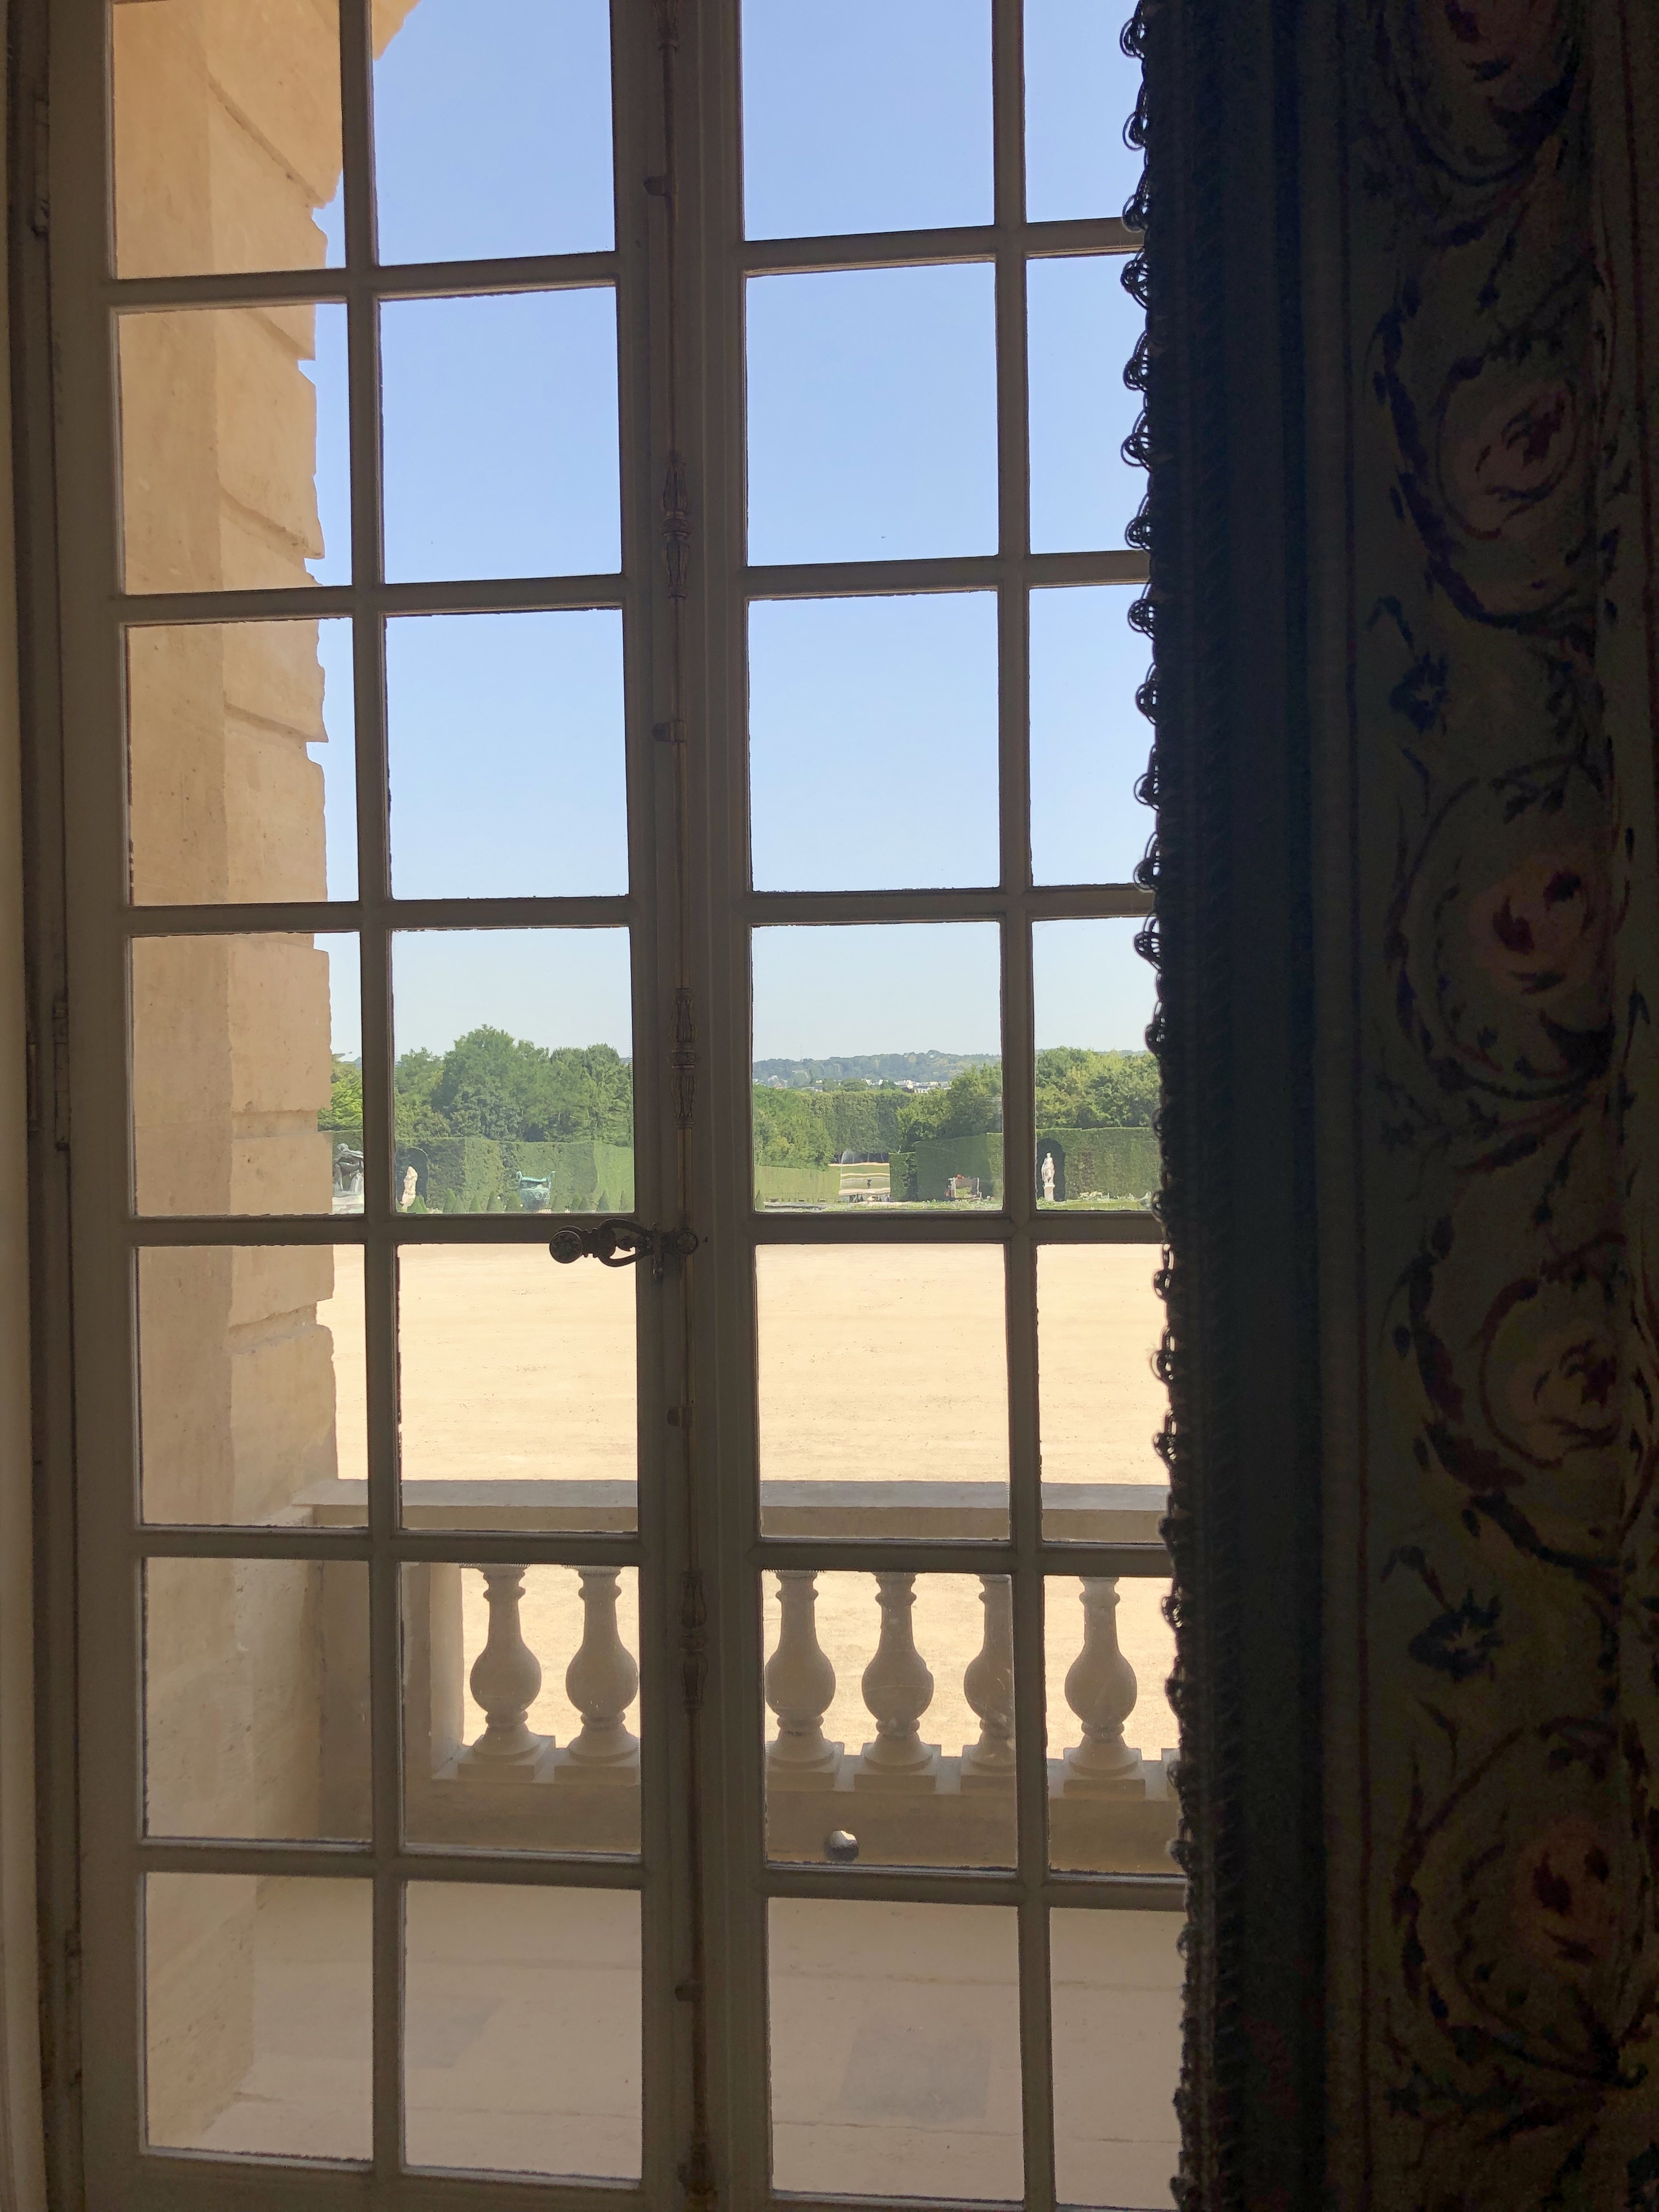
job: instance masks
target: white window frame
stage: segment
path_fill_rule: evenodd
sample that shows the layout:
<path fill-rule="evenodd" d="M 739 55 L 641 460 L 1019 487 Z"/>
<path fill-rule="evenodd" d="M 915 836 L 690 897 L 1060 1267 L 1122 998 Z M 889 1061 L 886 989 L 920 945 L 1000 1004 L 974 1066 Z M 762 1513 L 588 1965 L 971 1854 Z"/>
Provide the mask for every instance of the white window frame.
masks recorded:
<path fill-rule="evenodd" d="M 996 219 L 986 227 L 843 239 L 743 242 L 738 0 L 611 0 L 618 224 L 614 253 L 380 270 L 371 260 L 368 0 L 341 0 L 347 268 L 291 275 L 118 280 L 111 275 L 105 0 L 44 0 L 51 50 L 49 307 L 56 361 L 55 545 L 36 548 L 56 581 L 66 822 L 64 1055 L 74 1100 L 72 1213 L 64 1253 L 73 1285 L 76 1494 L 45 1534 L 78 1623 L 70 1680 L 48 1680 L 59 1793 L 46 1820 L 51 1929 L 81 1960 L 78 1991 L 55 1985 L 53 2015 L 77 2037 L 79 2093 L 55 2085 L 94 2212 L 205 2212 L 229 2203 L 457 2209 L 518 2202 L 525 2184 L 400 2169 L 400 1884 L 411 1876 L 639 1888 L 645 1931 L 645 2166 L 640 2186 L 534 2183 L 539 2198 L 580 2208 L 698 2201 L 704 2173 L 728 2203 L 769 2202 L 764 1911 L 775 1895 L 997 1904 L 1018 1912 L 1027 2212 L 1054 2204 L 1048 1954 L 1051 1908 L 1182 1910 L 1181 1877 L 1060 1875 L 1048 1869 L 1042 1600 L 1048 1575 L 1168 1576 L 1163 1546 L 1058 1543 L 1043 1536 L 1038 1478 L 1036 1261 L 1045 1243 L 1162 1243 L 1152 1214 L 1038 1215 L 1029 1179 L 1012 1173 L 1000 1215 L 769 1218 L 752 1207 L 748 936 L 763 924 L 994 920 L 1001 928 L 1006 1158 L 1035 1158 L 1030 931 L 1040 920 L 1144 917 L 1152 901 L 1138 884 L 1034 887 L 1027 833 L 1027 605 L 1032 586 L 1144 582 L 1144 554 L 1031 555 L 1025 422 L 1025 270 L 1030 256 L 1132 252 L 1139 240 L 1115 219 L 1030 225 L 1024 218 L 1020 0 L 993 0 Z M 633 929 L 637 1209 L 645 1221 L 692 1227 L 700 1251 L 658 1285 L 639 1269 L 640 1525 L 637 1537 L 466 1537 L 465 1557 L 637 1567 L 647 1710 L 640 1861 L 412 1855 L 400 1846 L 398 1572 L 405 1559 L 457 1557 L 457 1539 L 398 1527 L 394 1249 L 399 1243 L 544 1243 L 548 1225 L 506 1217 L 399 1218 L 391 1207 L 389 933 L 398 926 L 617 926 Z M 1009 1574 L 1014 1583 L 1019 1866 L 1007 1873 L 780 1867 L 764 1860 L 761 1575 L 784 1567 Z M 1000 592 L 1000 884 L 939 892 L 756 893 L 748 873 L 745 653 L 750 599 L 968 588 Z M 1012 1527 L 1006 1542 L 901 1543 L 764 1537 L 757 1515 L 754 1264 L 761 1243 L 950 1243 L 1000 1248 L 1007 1288 Z M 750 568 L 744 551 L 743 288 L 752 272 L 988 261 L 997 289 L 999 551 L 981 557 Z M 624 562 L 619 578 L 392 586 L 380 574 L 377 306 L 381 299 L 603 283 L 618 292 Z M 392 900 L 388 876 L 381 623 L 389 613 L 599 605 L 624 612 L 631 891 L 623 899 Z M 374 1885 L 374 2160 L 365 2172 L 141 2151 L 137 1895 L 145 1869 L 361 1875 Z M 361 933 L 367 1129 L 366 1211 L 357 1219 L 135 1218 L 129 1211 L 125 946 L 133 937 L 264 927 Z M 118 572 L 112 314 L 122 308 L 288 300 L 343 301 L 350 338 L 354 580 L 344 586 L 123 598 Z M 101 1507 L 131 1499 L 136 1414 L 131 1344 L 134 1253 L 149 1245 L 360 1243 L 368 1306 L 369 1519 L 366 1531 L 137 1528 Z M 370 1573 L 375 1842 L 363 1849 L 140 1841 L 137 1565 L 144 1556 L 362 1559 Z M 136 909 L 126 906 L 122 637 L 126 623 L 222 620 L 345 615 L 354 622 L 361 894 L 351 902 Z M 673 1694 L 688 1669 L 702 1680 L 702 1701 Z"/>

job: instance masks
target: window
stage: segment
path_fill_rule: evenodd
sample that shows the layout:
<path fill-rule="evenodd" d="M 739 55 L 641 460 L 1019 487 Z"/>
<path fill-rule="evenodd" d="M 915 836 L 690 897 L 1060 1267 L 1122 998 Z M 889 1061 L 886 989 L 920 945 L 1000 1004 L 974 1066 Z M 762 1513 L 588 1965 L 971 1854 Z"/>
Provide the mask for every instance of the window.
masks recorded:
<path fill-rule="evenodd" d="M 343 2205 L 369 2166 L 387 2207 L 508 2203 L 527 2176 L 569 2203 L 700 2193 L 1121 2205 L 1162 2203 L 1175 2160 L 1179 1929 L 1158 1425 L 1150 973 L 1133 951 L 1141 890 L 1133 517 L 1124 176 L 1091 156 L 1101 105 L 1133 106 L 1133 70 L 1082 1 L 558 3 L 112 0 L 107 80 L 85 49 L 55 79 L 53 251 L 75 1091 L 81 1679 L 86 2171 L 94 2207 L 210 2206 L 246 2162 Z"/>

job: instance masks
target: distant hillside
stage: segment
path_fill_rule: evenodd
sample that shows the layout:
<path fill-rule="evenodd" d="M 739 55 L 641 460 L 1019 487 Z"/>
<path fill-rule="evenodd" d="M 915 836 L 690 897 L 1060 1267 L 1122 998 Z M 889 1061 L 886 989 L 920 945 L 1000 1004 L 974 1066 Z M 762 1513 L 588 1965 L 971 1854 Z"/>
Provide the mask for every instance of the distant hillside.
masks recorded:
<path fill-rule="evenodd" d="M 931 1051 L 854 1055 L 836 1058 L 796 1060 L 779 1058 L 756 1060 L 752 1076 L 756 1085 L 767 1085 L 775 1080 L 790 1089 L 808 1089 L 816 1085 L 840 1084 L 849 1080 L 932 1083 L 947 1083 L 969 1070 L 996 1064 L 999 1056 L 994 1054 L 951 1054 Z"/>

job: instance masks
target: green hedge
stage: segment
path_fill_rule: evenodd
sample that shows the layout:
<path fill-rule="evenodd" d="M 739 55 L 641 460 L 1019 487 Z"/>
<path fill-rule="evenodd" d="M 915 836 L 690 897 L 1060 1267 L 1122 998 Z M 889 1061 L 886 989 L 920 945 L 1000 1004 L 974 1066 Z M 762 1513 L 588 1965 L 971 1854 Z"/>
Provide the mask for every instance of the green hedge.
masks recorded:
<path fill-rule="evenodd" d="M 1038 1132 L 1037 1162 L 1047 1146 L 1057 1152 L 1056 1201 L 1074 1202 L 1092 1198 L 1121 1201 L 1139 1199 L 1159 1188 L 1161 1176 L 1158 1136 L 1146 1127 L 1069 1128 L 1051 1127 Z M 1000 1133 L 948 1139 L 917 1140 L 908 1151 L 890 1155 L 893 1198 L 914 1203 L 945 1201 L 950 1178 L 959 1174 L 980 1180 L 982 1198 L 1000 1200 L 1004 1183 L 1004 1139 Z"/>
<path fill-rule="evenodd" d="M 1037 1145 L 1038 1174 L 1045 1145 L 1058 1152 L 1055 1200 L 1073 1203 L 1091 1197 L 1113 1200 L 1137 1199 L 1158 1189 L 1162 1179 L 1157 1133 L 1146 1127 L 1054 1128 L 1039 1129 Z"/>
<path fill-rule="evenodd" d="M 849 1151 L 857 1155 L 889 1153 L 898 1143 L 898 1114 L 910 1101 L 909 1094 L 890 1091 L 811 1092 L 785 1091 L 758 1084 L 754 1090 L 754 1120 L 759 1161 L 765 1166 L 829 1165 Z"/>
<path fill-rule="evenodd" d="M 982 1133 L 956 1137 L 916 1140 L 907 1155 L 906 1196 L 913 1201 L 941 1202 L 948 1197 L 947 1185 L 953 1176 L 964 1176 L 980 1182 L 981 1200 L 1000 1200 L 1004 1176 L 1003 1135 L 1000 1133 Z"/>
<path fill-rule="evenodd" d="M 841 1170 L 837 1165 L 824 1167 L 798 1167 L 758 1164 L 755 1170 L 756 1205 L 782 1204 L 812 1206 L 835 1205 L 839 1202 Z"/>
<path fill-rule="evenodd" d="M 398 1148 L 394 1170 L 394 1199 L 400 1196 L 406 1168 L 416 1168 L 418 1194 L 427 1210 L 456 1213 L 521 1211 L 518 1175 L 550 1180 L 550 1210 L 557 1212 L 628 1213 L 634 1206 L 633 1155 L 629 1147 L 579 1139 L 554 1141 L 501 1140 L 469 1136 L 435 1139 L 423 1146 Z"/>

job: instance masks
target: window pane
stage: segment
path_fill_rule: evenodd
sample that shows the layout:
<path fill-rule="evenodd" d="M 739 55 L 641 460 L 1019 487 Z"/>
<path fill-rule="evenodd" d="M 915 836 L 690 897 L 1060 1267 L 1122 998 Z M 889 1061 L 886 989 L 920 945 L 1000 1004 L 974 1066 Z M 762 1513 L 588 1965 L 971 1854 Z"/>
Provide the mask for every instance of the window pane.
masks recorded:
<path fill-rule="evenodd" d="M 988 264 L 975 264 L 787 275 L 752 279 L 748 285 L 749 557 L 757 563 L 979 554 L 994 550 L 998 539 L 994 271 Z"/>
<path fill-rule="evenodd" d="M 374 62 L 373 90 L 379 257 L 384 264 L 608 250 L 613 243 L 609 15 L 606 0 L 421 0 Z"/>
<path fill-rule="evenodd" d="M 296 1840 L 367 1840 L 369 1832 L 368 1571 L 359 1561 L 152 1558 L 145 1565 L 144 1648 L 146 1831 L 152 1835 Z"/>
<path fill-rule="evenodd" d="M 760 1461 L 763 1528 L 775 1534 L 994 1537 L 1006 1533 L 1008 1450 L 1004 1263 L 1000 1245 L 765 1245 L 756 1252 Z"/>
<path fill-rule="evenodd" d="M 757 1205 L 766 1209 L 893 1204 L 991 1207 L 1000 1202 L 1003 1178 L 1000 1015 L 1000 938 L 994 923 L 772 927 L 755 932 L 753 940 L 753 1110 Z"/>
<path fill-rule="evenodd" d="M 1028 268 L 1030 546 L 1037 553 L 1120 547 L 1146 494 L 1146 474 L 1124 459 L 1121 447 L 1137 421 L 1141 398 L 1121 381 L 1144 322 L 1144 310 L 1122 288 L 1122 256 L 1033 259 Z"/>
<path fill-rule="evenodd" d="M 991 884 L 999 880 L 997 607 L 993 593 L 755 603 L 750 610 L 750 710 L 753 880 L 757 889 L 796 890 Z"/>
<path fill-rule="evenodd" d="M 1038 1251 L 1038 1353 L 1045 1532 L 1051 1540 L 1073 1536 L 1102 1541 L 1156 1540 L 1168 1487 L 1167 1473 L 1153 1446 L 1167 1411 L 1167 1391 L 1154 1369 L 1166 1313 L 1152 1284 L 1160 1257 L 1156 1245 L 1046 1245 Z M 1133 1525 L 1098 1516 L 1133 1514 Z"/>
<path fill-rule="evenodd" d="M 271 4 L 201 7 L 196 0 L 149 0 L 146 6 L 113 5 L 111 15 L 117 274 L 123 278 L 339 265 L 314 215 L 337 191 L 341 166 L 338 22 L 332 0 L 271 0 Z"/>
<path fill-rule="evenodd" d="M 401 1211 L 465 1212 L 629 1212 L 634 1203 L 629 945 L 625 929 L 406 932 L 393 938 L 396 1138 L 394 1200 Z"/>
<path fill-rule="evenodd" d="M 336 1209 L 337 1101 L 360 1050 L 359 975 L 356 939 L 272 933 L 141 939 L 131 946 L 133 1137 L 137 1211 L 147 1214 L 327 1213 Z"/>
<path fill-rule="evenodd" d="M 1134 920 L 1042 921 L 1033 930 L 1036 1039 L 1036 1200 L 1039 1206 L 1135 1210 L 1145 1207 L 1159 1183 L 1158 1145 L 1152 1122 L 1159 1096 L 1157 1063 L 1145 1046 L 1145 1036 L 1154 1010 L 1156 971 L 1136 952 L 1134 940 L 1142 925 Z"/>
<path fill-rule="evenodd" d="M 1016 1916 L 1012 1908 L 774 1899 L 769 1921 L 773 2175 L 776 2188 L 827 2195 L 1018 2199 L 1024 2193 Z"/>
<path fill-rule="evenodd" d="M 617 344 L 614 292 L 608 289 L 391 301 L 381 307 L 386 568 L 396 581 L 611 573 L 620 568 Z"/>
<path fill-rule="evenodd" d="M 556 1852 L 637 1852 L 640 1841 L 640 1697 L 637 1572 L 631 1569 L 434 1564 L 409 1565 L 403 1572 L 406 1832 L 417 1844 Z M 528 1508 L 514 1525 L 540 1529 L 572 1524 Z M 455 1525 L 457 1516 L 436 1522 L 421 1513 L 413 1525 Z"/>
<path fill-rule="evenodd" d="M 336 1526 L 362 1523 L 366 1454 L 362 1256 L 356 1247 L 216 1247 L 148 1249 L 138 1255 L 138 1354 L 143 1510 L 145 1520 L 166 1523 L 264 1525 L 327 1515 Z"/>
<path fill-rule="evenodd" d="M 1033 591 L 1030 597 L 1030 842 L 1034 882 L 1040 884 L 1124 883 L 1132 880 L 1152 833 L 1154 816 L 1135 796 L 1136 783 L 1147 768 L 1152 729 L 1134 702 L 1151 661 L 1151 644 L 1126 619 L 1139 587 L 1109 586 Z"/>
<path fill-rule="evenodd" d="M 127 633 L 128 791 L 132 899 L 141 905 L 349 898 L 356 894 L 354 720 L 350 623 L 333 621 L 140 628 Z"/>
<path fill-rule="evenodd" d="M 835 9 L 804 9 L 796 0 L 744 0 L 743 13 L 744 154 L 747 234 L 751 238 L 815 235 L 988 223 L 993 220 L 991 45 L 989 0 L 909 0 L 899 9 L 870 0 L 840 0 Z"/>
<path fill-rule="evenodd" d="M 393 619 L 386 627 L 393 889 L 399 897 L 603 895 L 628 890 L 622 614 L 614 610 Z"/>
<path fill-rule="evenodd" d="M 632 1893 L 432 1881 L 406 1889 L 404 2039 L 405 2157 L 416 2166 L 631 2179 L 641 2174 L 641 2030 L 640 1901 Z"/>
<path fill-rule="evenodd" d="M 366 2160 L 371 2154 L 371 1885 L 366 1881 L 161 1873 L 145 1878 L 145 2073 L 148 2144 L 231 2154 Z"/>
<path fill-rule="evenodd" d="M 538 1245 L 402 1246 L 398 1258 L 400 1443 L 404 1516 L 410 1526 L 612 1529 L 634 1528 L 637 1428 L 634 1271 L 584 1264 L 560 1267 Z"/>
<path fill-rule="evenodd" d="M 1179 1817 L 1173 1777 L 1178 1733 L 1166 1693 L 1175 1660 L 1174 1636 L 1162 1609 L 1171 1589 L 1168 1577 L 1050 1577 L 1045 1586 L 1045 1687 L 1049 1781 L 1049 1854 L 1052 1865 L 1061 1869 L 1173 1875 L 1170 1850 Z"/>
<path fill-rule="evenodd" d="M 1120 215 L 1139 184 L 1143 158 L 1122 136 L 1139 94 L 1140 64 L 1123 52 L 1120 37 L 1130 10 L 1094 0 L 1024 0 L 1024 64 L 1027 213 L 1032 222 Z"/>
<path fill-rule="evenodd" d="M 1173 2104 L 1181 2071 L 1182 1960 L 1177 1946 L 1184 1921 L 1181 1912 L 1062 1910 L 1050 1913 L 1056 2192 L 1060 2203 L 1101 2207 L 1168 2206 L 1181 2145 Z"/>
<path fill-rule="evenodd" d="M 282 587 L 350 580 L 345 307 L 274 304 L 254 307 L 175 309 L 124 314 L 118 319 L 125 589 L 134 593 Z"/>
<path fill-rule="evenodd" d="M 786 1571 L 763 1577 L 764 1689 L 770 1716 L 766 1751 L 768 1851 L 774 1860 L 915 1866 L 1008 1867 L 1016 1862 L 1011 1583 L 1007 1576 Z M 929 1521 L 930 1532 L 957 1536 L 981 1532 L 972 1509 Z M 866 1484 L 899 1504 L 916 1486 Z M 826 1534 L 848 1534 L 848 1516 L 823 1515 Z M 787 1516 L 790 1528 L 805 1533 L 812 1516 L 798 1510 Z"/>

